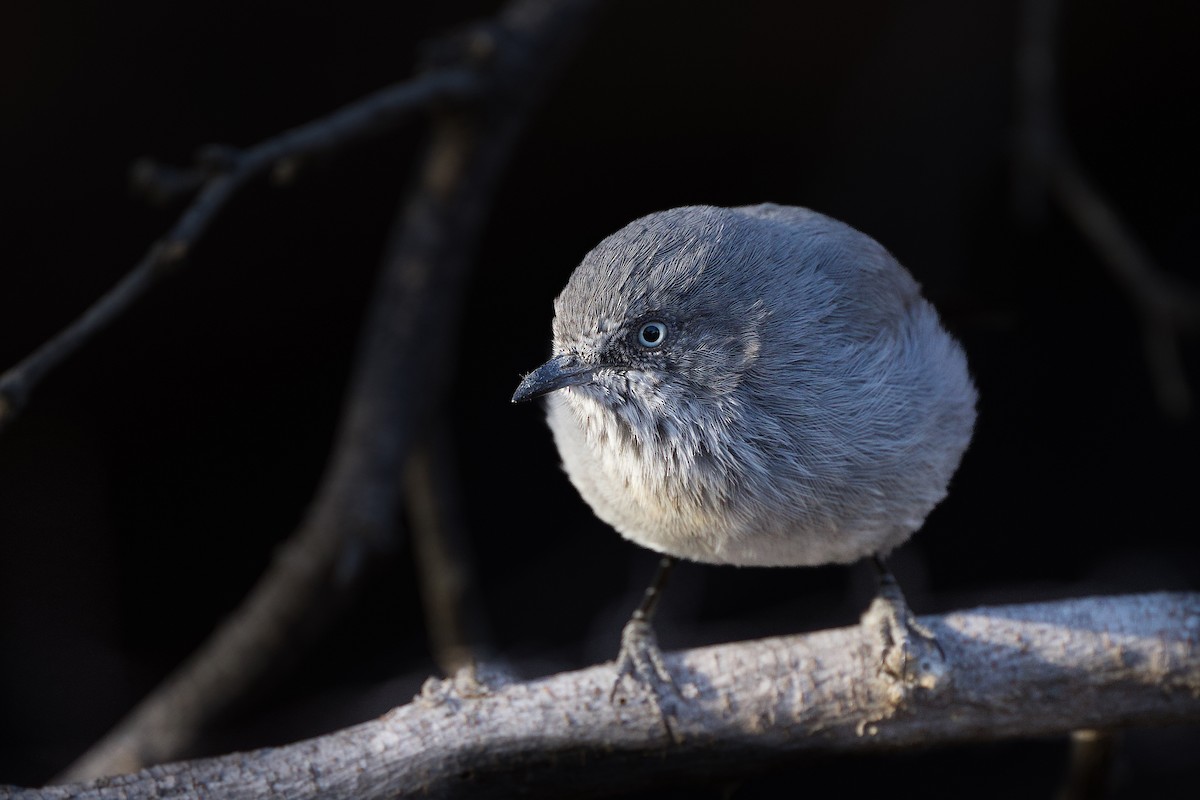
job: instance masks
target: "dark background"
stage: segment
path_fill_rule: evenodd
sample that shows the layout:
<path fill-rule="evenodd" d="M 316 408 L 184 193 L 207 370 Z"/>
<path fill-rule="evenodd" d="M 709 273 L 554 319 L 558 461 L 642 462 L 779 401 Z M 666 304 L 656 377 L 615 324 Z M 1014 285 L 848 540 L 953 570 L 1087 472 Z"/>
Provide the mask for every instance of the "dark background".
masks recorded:
<path fill-rule="evenodd" d="M 911 269 L 966 347 L 981 393 L 979 429 L 949 496 L 894 564 L 919 614 L 983 603 L 1200 587 L 1195 415 L 1174 421 L 1156 405 L 1134 306 L 1059 211 L 1023 225 L 1011 204 L 1017 2 L 614 2 L 525 136 L 496 200 L 467 297 L 451 401 L 463 494 L 495 651 L 528 677 L 608 659 L 656 559 L 597 523 L 563 477 L 538 408 L 508 404 L 518 378 L 547 356 L 552 300 L 581 256 L 602 237 L 639 215 L 678 204 L 774 202 L 813 206 L 871 233 Z M 416 160 L 423 126 L 307 170 L 292 188 L 252 187 L 220 219 L 187 267 L 52 374 L 0 442 L 0 782 L 37 784 L 59 771 L 191 651 L 240 600 L 299 518 L 320 476 L 387 227 Z M 18 362 L 123 275 L 179 212 L 150 208 L 126 189 L 129 163 L 144 154 L 182 165 L 206 142 L 249 145 L 412 73 L 419 41 L 494 10 L 496 2 L 344 3 L 326 8 L 277 3 L 9 0 L 0 7 L 0 370 Z M 1164 269 L 1200 286 L 1200 202 L 1197 198 L 1200 5 L 1172 0 L 1067 3 L 1060 45 L 1066 126 L 1082 161 Z M 428 652 L 410 552 L 401 545 L 334 630 L 203 746 L 202 753 L 288 742 L 368 718 L 409 699 L 435 669 Z M 872 575 L 864 566 L 772 571 L 682 565 L 660 612 L 660 640 L 668 649 L 853 623 L 872 595 Z M 850 797 L 913 780 L 937 796 L 1049 796 L 1059 780 L 1067 745 L 1058 739 L 950 748 L 917 755 L 804 760 L 796 769 L 745 783 L 739 798 L 837 784 Z M 1195 728 L 1126 734 L 1116 767 L 1119 796 L 1192 797 L 1199 737 Z M 1191 389 L 1200 390 L 1197 342 L 1182 343 Z"/>

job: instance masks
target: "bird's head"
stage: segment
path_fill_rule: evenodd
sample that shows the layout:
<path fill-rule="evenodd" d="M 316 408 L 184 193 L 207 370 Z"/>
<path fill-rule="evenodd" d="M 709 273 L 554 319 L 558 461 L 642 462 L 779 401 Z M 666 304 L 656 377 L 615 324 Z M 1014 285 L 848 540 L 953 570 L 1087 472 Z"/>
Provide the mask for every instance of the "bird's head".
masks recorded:
<path fill-rule="evenodd" d="M 754 274 L 756 262 L 766 257 L 734 211 L 707 207 L 688 207 L 643 217 L 604 240 L 584 258 L 555 303 L 553 358 L 524 378 L 512 400 L 525 400 L 566 388 L 613 410 L 633 405 L 641 416 L 671 415 L 679 404 L 716 408 L 727 404 L 758 356 L 761 324 L 767 313 Z"/>

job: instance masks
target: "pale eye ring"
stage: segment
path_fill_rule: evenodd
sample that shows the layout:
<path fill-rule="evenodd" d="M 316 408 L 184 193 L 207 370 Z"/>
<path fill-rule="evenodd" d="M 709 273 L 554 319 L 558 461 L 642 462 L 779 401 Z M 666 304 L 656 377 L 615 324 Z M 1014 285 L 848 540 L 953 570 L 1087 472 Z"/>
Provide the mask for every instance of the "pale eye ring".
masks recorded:
<path fill-rule="evenodd" d="M 646 348 L 652 349 L 660 347 L 666 339 L 668 332 L 667 325 L 660 321 L 650 321 L 643 324 L 639 330 L 637 339 L 639 344 Z"/>

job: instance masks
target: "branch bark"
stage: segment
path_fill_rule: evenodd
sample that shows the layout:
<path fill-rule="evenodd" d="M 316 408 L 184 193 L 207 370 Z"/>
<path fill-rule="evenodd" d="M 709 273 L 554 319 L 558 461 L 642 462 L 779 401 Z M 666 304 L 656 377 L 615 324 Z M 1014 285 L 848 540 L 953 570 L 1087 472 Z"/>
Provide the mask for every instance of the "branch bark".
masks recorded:
<path fill-rule="evenodd" d="M 937 635 L 951 669 L 933 688 L 902 691 L 879 668 L 872 635 L 862 626 L 691 650 L 666 656 L 681 693 L 668 710 L 677 742 L 671 741 L 655 704 L 635 694 L 625 705 L 609 702 L 616 673 L 612 663 L 474 694 L 461 691 L 454 681 L 431 680 L 415 701 L 373 721 L 294 745 L 164 766 L 89 784 L 26 790 L 0 787 L 0 800 L 196 797 L 382 798 L 417 793 L 430 798 L 458 796 L 468 788 L 477 797 L 510 797 L 516 778 L 527 796 L 594 796 L 669 780 L 683 782 L 749 774 L 806 752 L 856 752 L 1067 733 L 1076 730 L 1200 721 L 1200 594 L 1164 593 L 973 609 L 920 620 Z"/>
<path fill-rule="evenodd" d="M 393 545 L 404 462 L 448 382 L 458 316 L 459 298 L 494 189 L 520 130 L 581 35 L 596 0 L 517 0 L 504 9 L 494 23 L 477 27 L 444 43 L 436 58 L 454 64 L 453 75 L 467 63 L 481 88 L 474 103 L 438 110 L 418 181 L 397 219 L 370 309 L 330 463 L 307 515 L 246 600 L 184 664 L 61 777 L 66 781 L 127 772 L 180 755 L 209 721 L 262 682 L 284 651 L 313 636 L 346 599 L 369 556 Z"/>

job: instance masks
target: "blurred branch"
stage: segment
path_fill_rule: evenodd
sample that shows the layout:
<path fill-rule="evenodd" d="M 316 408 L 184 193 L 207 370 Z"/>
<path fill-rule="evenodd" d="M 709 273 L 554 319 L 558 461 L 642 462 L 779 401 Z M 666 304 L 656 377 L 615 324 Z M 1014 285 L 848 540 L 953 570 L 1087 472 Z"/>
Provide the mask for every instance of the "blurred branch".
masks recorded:
<path fill-rule="evenodd" d="M 1170 416 L 1181 419 L 1190 413 L 1192 399 L 1176 343 L 1179 332 L 1195 330 L 1200 321 L 1200 293 L 1163 272 L 1108 200 L 1080 166 L 1068 142 L 1060 110 L 1055 45 L 1061 10 L 1060 0 L 1025 0 L 1017 56 L 1018 90 L 1018 129 L 1014 196 L 1018 213 L 1029 221 L 1043 218 L 1049 197 L 1053 197 L 1132 299 L 1141 317 L 1147 359 L 1160 407 Z"/>
<path fill-rule="evenodd" d="M 472 87 L 476 103 L 438 108 L 417 184 L 405 202 L 392 233 L 364 331 L 330 462 L 309 512 L 240 608 L 216 629 L 208 641 L 64 775 L 69 781 L 129 771 L 179 755 L 210 720 L 261 682 L 285 650 L 319 630 L 337 604 L 346 598 L 369 555 L 393 542 L 403 467 L 413 445 L 449 381 L 460 294 L 493 191 L 522 125 L 580 36 L 595 0 L 514 0 L 490 24 L 477 26 L 440 44 L 432 70 L 451 64 L 449 83 L 458 88 Z M 359 111 L 337 119 L 375 120 L 374 115 Z M 463 64 L 470 68 L 471 80 L 463 79 Z"/>
<path fill-rule="evenodd" d="M 1067 772 L 1063 785 L 1055 796 L 1055 800 L 1098 800 L 1111 796 L 1114 754 L 1116 750 L 1116 738 L 1112 732 L 1092 729 L 1083 729 L 1071 732 L 1070 754 Z"/>
<path fill-rule="evenodd" d="M 47 374 L 137 301 L 146 291 L 179 268 L 225 206 L 247 184 L 267 171 L 291 174 L 297 161 L 333 151 L 395 127 L 416 113 L 441 103 L 462 102 L 471 98 L 479 91 L 479 77 L 469 71 L 460 69 L 432 72 L 374 93 L 330 115 L 280 134 L 245 151 L 211 146 L 201 152 L 197 169 L 185 171 L 158 166 L 144 159 L 133 167 L 133 183 L 153 198 L 162 200 L 198 191 L 198 195 L 167 234 L 153 245 L 131 271 L 73 322 L 0 377 L 0 432 L 20 413 L 34 388 Z"/>
<path fill-rule="evenodd" d="M 445 420 L 439 419 L 430 428 L 422 446 L 416 449 L 409 461 L 405 478 L 405 504 L 410 516 L 409 534 L 414 550 L 429 639 L 435 660 L 444 675 L 454 675 L 464 669 L 473 669 L 485 639 L 483 609 L 472 567 L 469 546 L 449 434 Z"/>
<path fill-rule="evenodd" d="M 519 779 L 522 796 L 594 796 L 666 783 L 683 784 L 756 773 L 807 752 L 861 752 L 1064 733 L 1076 729 L 1184 723 L 1200 721 L 1200 594 L 1163 593 L 976 609 L 920 619 L 937 637 L 951 669 L 934 688 L 896 693 L 896 683 L 881 671 L 874 637 L 864 626 L 697 649 L 665 656 L 681 693 L 669 707 L 676 743 L 666 733 L 658 707 L 643 694 L 622 705 L 608 701 L 616 672 L 612 663 L 483 692 L 463 692 L 454 680 L 428 682 L 421 696 L 377 720 L 289 746 L 169 765 L 89 784 L 30 790 L 0 788 L 0 799 L 197 797 L 386 798 L 419 794 L 424 797 L 508 797 Z"/>
<path fill-rule="evenodd" d="M 1052 189 L 1061 206 L 1131 298 L 1141 318 L 1143 343 L 1160 407 L 1171 417 L 1181 419 L 1190 413 L 1192 399 L 1178 348 L 1178 333 L 1193 331 L 1200 320 L 1200 294 L 1160 270 L 1141 244 L 1125 226 L 1112 206 L 1073 161 L 1065 153 L 1052 170 Z"/>

